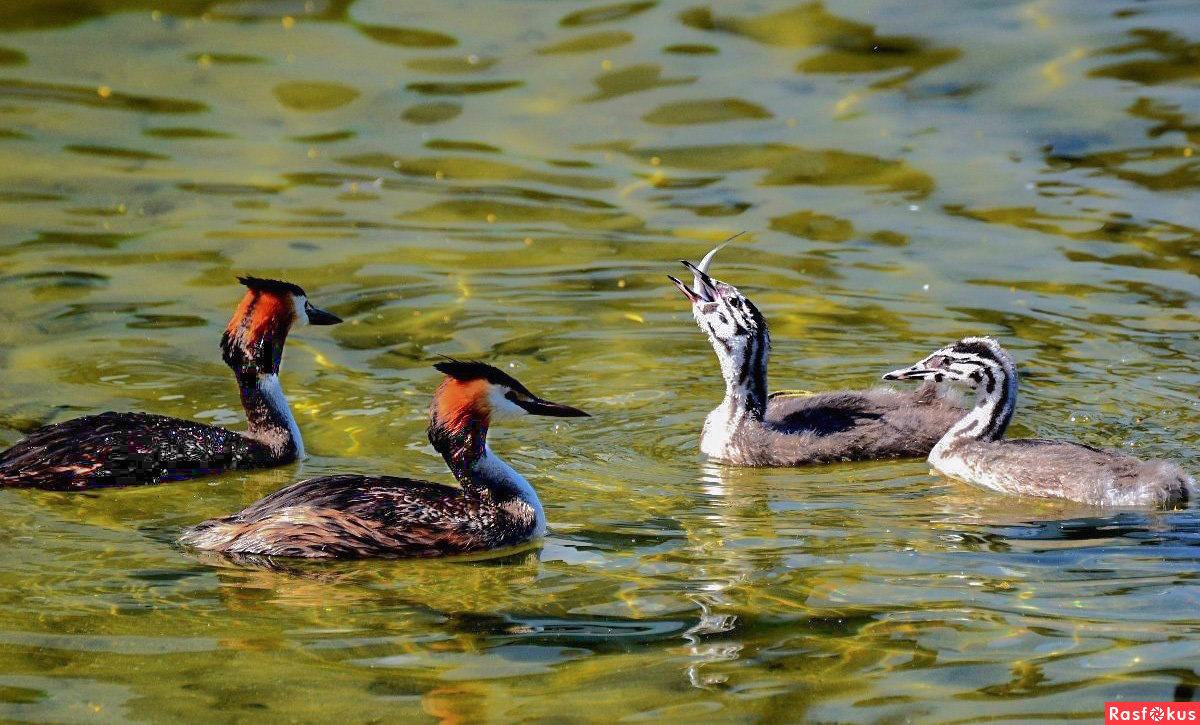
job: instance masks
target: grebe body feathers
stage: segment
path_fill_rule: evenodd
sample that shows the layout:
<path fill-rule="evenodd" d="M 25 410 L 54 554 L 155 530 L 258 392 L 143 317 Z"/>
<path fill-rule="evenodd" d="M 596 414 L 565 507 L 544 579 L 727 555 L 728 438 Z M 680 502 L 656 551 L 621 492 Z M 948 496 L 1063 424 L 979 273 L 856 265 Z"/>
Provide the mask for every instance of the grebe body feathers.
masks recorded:
<path fill-rule="evenodd" d="M 316 558 L 395 557 L 433 557 L 486 551 L 521 544 L 543 535 L 546 525 L 544 510 L 531 484 L 492 452 L 485 439 L 492 419 L 528 414 L 562 417 L 587 416 L 583 411 L 541 399 L 505 373 L 484 363 L 449 361 L 434 366 L 446 375 L 431 404 L 428 438 L 458 480 L 458 487 L 422 480 L 386 476 L 338 475 L 309 479 L 283 489 L 230 516 L 206 521 L 185 532 L 180 539 L 186 546 L 229 553 Z"/>
<path fill-rule="evenodd" d="M 838 391 L 814 395 L 767 394 L 767 363 L 770 339 L 766 320 L 754 304 L 734 286 L 710 277 L 706 270 L 718 248 L 708 253 L 699 265 L 682 262 L 694 274 L 693 288 L 673 277 L 669 277 L 691 303 L 696 324 L 705 331 L 716 354 L 726 386 L 725 399 L 706 417 L 699 449 L 710 457 L 740 466 L 788 466 L 826 462 L 926 455 L 933 445 L 964 412 L 934 382 L 914 392 L 879 388 L 861 391 Z"/>
<path fill-rule="evenodd" d="M 341 322 L 340 318 L 311 306 L 302 288 L 287 282 L 248 277 L 238 278 L 248 288 L 222 337 L 223 357 L 236 376 L 249 427 L 242 433 L 192 421 L 145 413 L 107 413 L 81 417 L 39 429 L 0 454 L 0 486 L 70 491 L 115 486 L 148 485 L 212 474 L 225 470 L 282 465 L 304 455 L 303 443 L 279 383 L 278 372 L 288 331 L 296 324 L 326 325 Z"/>
<path fill-rule="evenodd" d="M 932 449 L 928 459 L 932 467 L 945 475 L 1013 495 L 1061 498 L 1099 506 L 1168 506 L 1186 503 L 1196 495 L 1195 481 L 1173 463 L 1159 460 L 1144 461 L 1118 451 L 1097 448 L 1073 442 L 1038 439 L 1003 439 L 1016 405 L 1017 373 L 1013 357 L 992 338 L 970 337 L 936 351 L 911 367 L 885 374 L 885 380 L 917 379 L 960 383 L 976 390 L 976 406 L 958 421 Z"/>

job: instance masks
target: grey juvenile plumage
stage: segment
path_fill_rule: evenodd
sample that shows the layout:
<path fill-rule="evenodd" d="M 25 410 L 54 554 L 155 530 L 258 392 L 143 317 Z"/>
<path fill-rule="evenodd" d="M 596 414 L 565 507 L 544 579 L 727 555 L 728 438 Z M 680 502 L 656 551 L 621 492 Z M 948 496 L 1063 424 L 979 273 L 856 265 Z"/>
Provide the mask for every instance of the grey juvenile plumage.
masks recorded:
<path fill-rule="evenodd" d="M 309 304 L 303 289 L 291 283 L 247 277 L 240 279 L 248 288 L 221 341 L 224 360 L 234 370 L 249 425 L 244 434 L 191 421 L 144 413 L 106 413 L 79 418 L 41 428 L 0 454 L 0 486 L 70 491 L 113 486 L 147 485 L 211 474 L 224 470 L 282 465 L 304 454 L 302 441 L 279 384 L 278 372 L 286 336 L 294 323 L 332 325 L 342 320 Z"/>
<path fill-rule="evenodd" d="M 932 383 L 915 392 L 878 389 L 859 391 L 838 391 L 810 396 L 767 395 L 767 361 L 770 341 L 767 323 L 755 305 L 732 285 L 712 279 L 706 272 L 716 248 L 698 265 L 682 262 L 695 275 L 693 288 L 669 276 L 691 303 L 697 325 L 706 332 L 719 361 L 726 386 L 724 401 L 706 417 L 700 447 L 707 456 L 738 465 L 775 466 L 907 456 L 923 456 L 965 411 L 940 395 L 941 387 Z"/>
<path fill-rule="evenodd" d="M 1167 506 L 1187 503 L 1195 494 L 1195 482 L 1175 464 L 1159 460 L 1144 461 L 1116 451 L 1099 449 L 1077 443 L 1039 439 L 1003 439 L 1015 407 L 1018 375 L 1012 356 L 990 337 L 970 337 L 936 351 L 913 366 L 886 374 L 884 379 L 897 380 L 912 379 L 957 382 L 977 390 L 976 406 L 949 430 L 930 452 L 929 463 L 943 474 L 1000 491 L 1018 495 L 1061 498 L 1098 506 Z"/>
<path fill-rule="evenodd" d="M 540 399 L 504 372 L 484 363 L 449 361 L 435 365 L 446 375 L 431 404 L 428 437 L 459 481 L 459 488 L 428 481 L 382 476 L 336 475 L 306 480 L 283 489 L 230 516 L 206 521 L 185 532 L 179 540 L 188 546 L 232 554 L 322 558 L 383 557 L 432 557 L 483 551 L 520 544 L 543 534 L 546 520 L 536 493 L 527 481 L 492 453 L 486 442 L 489 424 L 495 417 L 530 414 L 564 417 L 587 416 L 583 411 Z"/>

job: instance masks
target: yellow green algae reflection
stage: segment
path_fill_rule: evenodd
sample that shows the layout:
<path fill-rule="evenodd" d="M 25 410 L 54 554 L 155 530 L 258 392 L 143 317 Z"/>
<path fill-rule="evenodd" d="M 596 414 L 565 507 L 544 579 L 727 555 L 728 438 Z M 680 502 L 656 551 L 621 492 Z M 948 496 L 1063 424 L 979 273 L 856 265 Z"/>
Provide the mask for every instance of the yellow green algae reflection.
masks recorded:
<path fill-rule="evenodd" d="M 241 410 L 216 342 L 239 293 L 238 272 L 291 279 L 348 321 L 326 334 L 294 333 L 282 376 L 311 455 L 302 465 L 150 488 L 77 495 L 0 491 L 0 721 L 36 723 L 685 722 L 1013 722 L 1099 719 L 1104 701 L 1194 699 L 1200 679 L 1200 525 L 1194 512 L 1106 511 L 1002 497 L 930 475 L 920 460 L 782 470 L 739 470 L 703 462 L 695 448 L 701 420 L 722 394 L 715 359 L 666 275 L 739 230 L 712 270 L 753 297 L 773 325 L 772 386 L 813 391 L 863 385 L 964 333 L 1000 336 L 1025 371 L 1015 432 L 1117 447 L 1198 467 L 1200 126 L 1194 9 L 1188 3 L 1005 2 L 626 3 L 120 0 L 56 3 L 9 0 L 0 9 L 0 447 L 44 423 L 108 409 L 138 409 L 237 427 Z M 173 544 L 181 528 L 236 509 L 300 477 L 352 470 L 448 479 L 422 430 L 438 353 L 501 364 L 539 393 L 593 412 L 588 421 L 497 426 L 491 443 L 540 490 L 551 526 L 542 546 L 474 561 L 237 564 L 197 557 Z"/>

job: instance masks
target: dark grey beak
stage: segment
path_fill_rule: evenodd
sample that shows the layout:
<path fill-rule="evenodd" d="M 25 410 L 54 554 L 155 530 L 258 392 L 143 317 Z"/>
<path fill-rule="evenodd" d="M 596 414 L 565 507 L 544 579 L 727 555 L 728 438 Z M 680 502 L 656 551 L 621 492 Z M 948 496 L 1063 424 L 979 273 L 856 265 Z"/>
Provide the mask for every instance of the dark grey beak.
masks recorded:
<path fill-rule="evenodd" d="M 679 280 L 670 275 L 666 275 L 694 305 L 698 301 L 712 302 L 715 298 L 715 287 L 712 280 L 707 273 L 713 258 L 718 251 L 743 233 L 740 232 L 708 252 L 697 266 L 684 260 L 680 262 L 693 272 L 694 278 L 693 288 L 689 288 Z"/>
<path fill-rule="evenodd" d="M 668 279 L 670 279 L 685 296 L 693 304 L 700 300 L 694 291 L 672 275 L 667 275 Z"/>
<path fill-rule="evenodd" d="M 343 322 L 341 318 L 329 312 L 322 310 L 311 305 L 306 305 L 305 310 L 309 324 L 316 325 L 331 325 Z"/>
<path fill-rule="evenodd" d="M 588 413 L 576 408 L 535 397 L 531 400 L 513 399 L 513 402 L 531 414 L 555 417 L 592 417 Z"/>
<path fill-rule="evenodd" d="M 716 301 L 717 289 L 713 281 L 706 272 L 697 266 L 685 260 L 681 260 L 682 264 L 694 275 L 694 284 L 691 293 L 687 295 L 692 302 L 701 301 L 707 302 Z M 676 279 L 676 283 L 682 291 L 686 287 Z"/>
<path fill-rule="evenodd" d="M 938 371 L 924 368 L 918 365 L 889 372 L 881 377 L 886 380 L 901 380 L 924 379 Z"/>

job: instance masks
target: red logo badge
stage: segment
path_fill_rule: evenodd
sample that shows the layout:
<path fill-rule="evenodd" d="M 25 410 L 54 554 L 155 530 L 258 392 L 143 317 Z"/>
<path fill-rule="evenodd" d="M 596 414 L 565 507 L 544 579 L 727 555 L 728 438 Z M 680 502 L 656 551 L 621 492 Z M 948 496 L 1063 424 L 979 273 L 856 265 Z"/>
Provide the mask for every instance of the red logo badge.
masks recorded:
<path fill-rule="evenodd" d="M 1105 725 L 1112 725 L 1126 723 L 1150 723 L 1151 725 L 1177 723 L 1194 723 L 1200 725 L 1200 703 L 1154 702 L 1129 702 L 1125 703 L 1104 703 Z"/>

